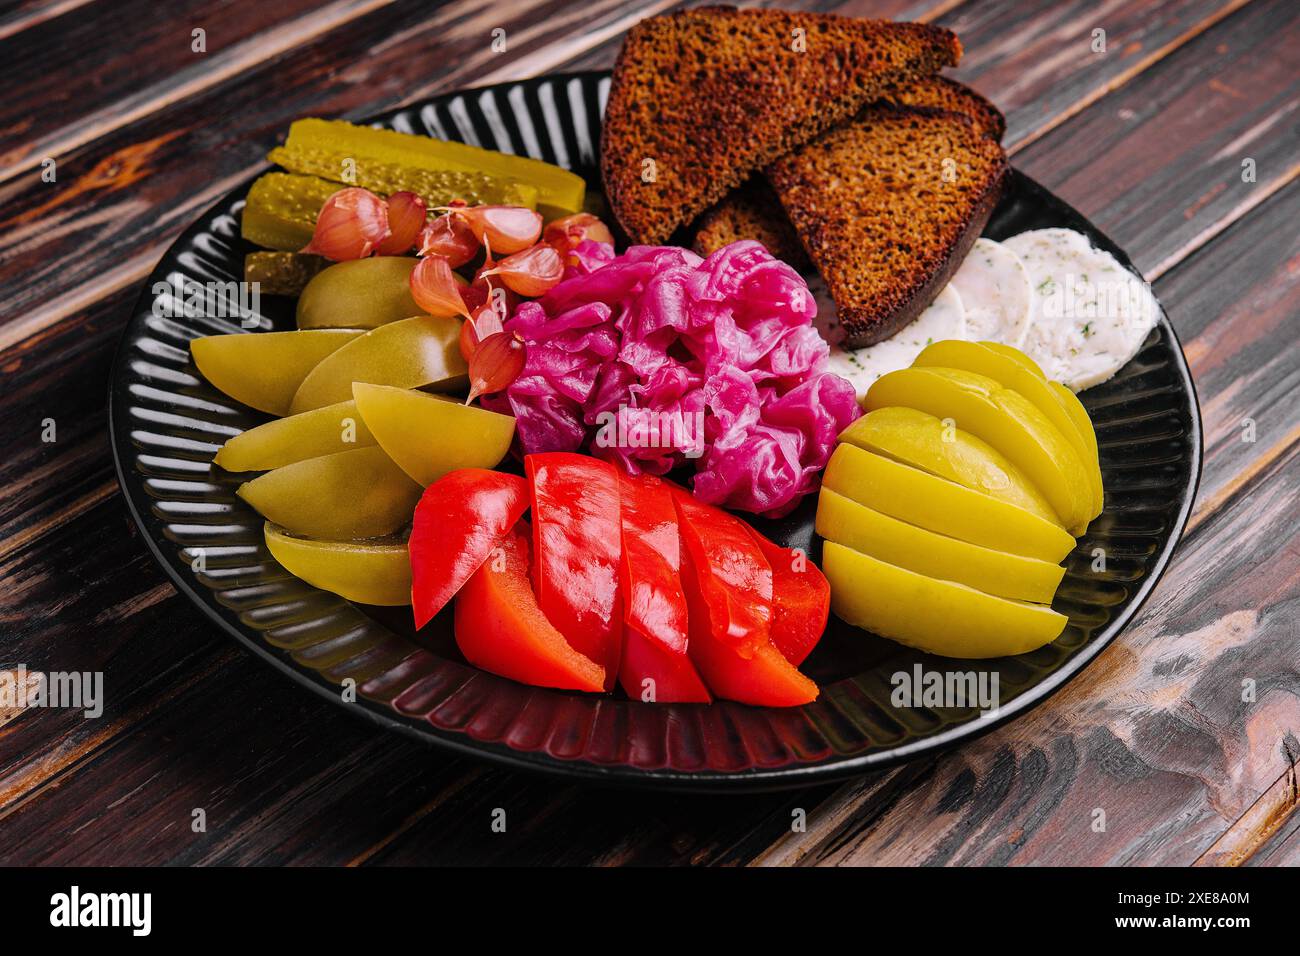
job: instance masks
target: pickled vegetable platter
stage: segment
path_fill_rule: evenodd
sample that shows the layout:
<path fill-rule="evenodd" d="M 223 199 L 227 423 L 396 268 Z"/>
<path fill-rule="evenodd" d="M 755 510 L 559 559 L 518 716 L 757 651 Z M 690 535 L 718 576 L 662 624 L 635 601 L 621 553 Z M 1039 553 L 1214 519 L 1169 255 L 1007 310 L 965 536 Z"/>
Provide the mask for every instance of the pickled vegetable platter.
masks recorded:
<path fill-rule="evenodd" d="M 1061 629 L 1030 651 L 978 663 L 999 675 L 998 713 L 982 718 L 978 706 L 900 709 L 890 704 L 891 674 L 971 666 L 853 628 L 851 607 L 838 606 L 804 652 L 783 647 L 779 661 L 817 690 L 807 691 L 791 676 L 786 699 L 751 699 L 722 675 L 659 668 L 658 683 L 680 688 L 676 699 L 645 700 L 616 681 L 619 663 L 600 660 L 601 674 L 570 669 L 570 683 L 535 680 L 497 660 L 502 645 L 484 631 L 456 640 L 456 600 L 482 621 L 513 592 L 479 584 L 438 605 L 437 585 L 456 576 L 449 566 L 420 588 L 410 577 L 411 520 L 426 489 L 475 469 L 536 486 L 536 468 L 520 454 L 518 425 L 498 386 L 466 406 L 474 375 L 462 345 L 463 315 L 442 315 L 404 296 L 417 263 L 413 248 L 329 264 L 299 256 L 317 232 L 302 214 L 338 191 L 271 182 L 284 199 L 257 223 L 254 243 L 242 221 L 252 182 L 230 194 L 183 235 L 152 276 L 122 342 L 111 392 L 113 441 L 123 488 L 146 539 L 181 590 L 228 633 L 306 687 L 396 731 L 509 763 L 589 778 L 688 788 L 778 787 L 855 773 L 981 732 L 1043 698 L 1113 639 L 1153 585 L 1185 520 L 1199 466 L 1199 424 L 1185 363 L 1163 315 L 1138 354 L 1114 379 L 1079 395 L 1096 433 L 1096 461 L 1082 447 L 1066 500 L 1018 502 L 1018 515 L 1039 506 L 1073 514 L 1062 567 L 1029 553 L 1007 563 L 1010 575 L 950 556 L 1011 591 L 994 599 L 1039 607 L 1026 633 L 1055 614 Z M 596 144 L 606 74 L 546 78 L 444 97 L 378 118 L 383 127 L 534 157 L 582 176 L 586 196 L 576 198 L 566 178 L 506 185 L 500 169 L 457 169 L 437 181 L 413 181 L 386 144 L 359 171 L 359 187 L 427 196 L 430 211 L 453 201 L 536 209 L 546 223 L 599 205 Z M 818 501 L 817 483 L 770 508 L 735 508 L 740 496 L 719 503 L 754 533 L 754 554 L 796 549 L 835 581 L 817 522 L 879 536 L 880 522 L 865 524 L 847 466 L 834 464 Z M 1077 230 L 1127 265 L 1126 257 L 1069 207 L 1015 173 L 984 233 L 994 239 L 1052 226 Z M 298 296 L 267 291 L 252 327 L 158 308 L 180 277 L 201 284 L 257 278 L 264 288 L 300 289 Z M 337 143 L 310 125 L 271 155 L 278 176 L 310 178 L 335 166 Z M 507 508 L 491 549 L 526 569 L 535 527 Z M 880 409 L 896 416 L 903 406 L 938 419 L 906 379 Z M 868 456 L 898 431 L 860 426 L 864 433 L 839 449 Z M 664 496 L 644 508 L 668 507 L 692 474 L 673 471 Z M 544 621 L 565 629 L 545 594 L 537 594 Z M 1098 547 L 1112 556 L 1104 575 L 1089 567 Z M 341 579 L 335 549 L 354 541 Z M 237 339 L 264 339 L 254 360 Z M 709 539 L 694 542 L 691 562 L 708 554 Z M 338 445 L 342 420 L 355 425 L 346 446 Z M 700 515 L 689 526 L 726 534 Z M 276 375 L 249 375 L 250 360 L 260 370 L 274 363 Z M 1161 478 L 1144 484 L 1135 462 Z M 929 364 L 948 368 L 957 358 L 942 355 Z M 1092 498 L 1094 475 L 1106 498 Z"/>

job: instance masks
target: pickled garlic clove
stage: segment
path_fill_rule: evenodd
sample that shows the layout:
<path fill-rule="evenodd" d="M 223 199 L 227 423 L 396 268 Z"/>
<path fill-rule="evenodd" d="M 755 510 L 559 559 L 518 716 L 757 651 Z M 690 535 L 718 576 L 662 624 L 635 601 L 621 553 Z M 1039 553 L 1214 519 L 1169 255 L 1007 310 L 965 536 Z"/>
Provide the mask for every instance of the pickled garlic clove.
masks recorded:
<path fill-rule="evenodd" d="M 446 317 L 457 315 L 468 317 L 469 313 L 460 292 L 460 287 L 448 261 L 440 256 L 429 256 L 419 260 L 411 273 L 409 282 L 412 298 L 423 311 L 433 316 Z"/>
<path fill-rule="evenodd" d="M 468 360 L 471 388 L 465 404 L 471 404 L 479 395 L 498 393 L 512 384 L 522 371 L 526 360 L 526 346 L 522 338 L 517 333 L 501 331 L 482 337 Z"/>
<path fill-rule="evenodd" d="M 480 243 L 488 246 L 498 254 L 509 254 L 526 249 L 537 241 L 541 234 L 543 226 L 543 217 L 538 213 L 524 207 L 500 205 L 482 205 L 459 208 L 450 207 L 446 210 L 466 224 Z"/>
<path fill-rule="evenodd" d="M 503 318 L 499 308 L 493 306 L 492 301 L 485 301 L 471 310 L 471 317 L 463 322 L 459 342 L 460 352 L 467 362 L 471 359 L 480 340 L 503 330 Z"/>
<path fill-rule="evenodd" d="M 323 204 L 315 225 L 311 241 L 301 252 L 317 254 L 334 261 L 341 261 L 365 258 L 390 234 L 387 203 L 371 191 L 358 187 L 347 187 L 332 194 Z"/>
<path fill-rule="evenodd" d="M 586 240 L 613 244 L 614 238 L 608 226 L 596 216 L 583 212 L 554 220 L 546 225 L 542 237 L 543 242 L 554 247 L 564 256 Z"/>
<path fill-rule="evenodd" d="M 390 196 L 387 201 L 388 222 L 390 234 L 377 245 L 376 254 L 385 256 L 403 255 L 410 251 L 424 226 L 426 217 L 426 204 L 420 196 L 411 191 L 400 191 Z"/>
<path fill-rule="evenodd" d="M 544 244 L 539 244 L 501 259 L 493 268 L 481 272 L 479 278 L 495 276 L 510 290 L 527 297 L 540 297 L 563 279 L 564 265 L 561 255 L 554 247 Z"/>
<path fill-rule="evenodd" d="M 449 212 L 431 219 L 423 228 L 418 238 L 418 256 L 436 255 L 444 257 L 453 269 L 465 265 L 476 256 L 480 248 L 480 242 L 468 225 L 457 216 Z"/>

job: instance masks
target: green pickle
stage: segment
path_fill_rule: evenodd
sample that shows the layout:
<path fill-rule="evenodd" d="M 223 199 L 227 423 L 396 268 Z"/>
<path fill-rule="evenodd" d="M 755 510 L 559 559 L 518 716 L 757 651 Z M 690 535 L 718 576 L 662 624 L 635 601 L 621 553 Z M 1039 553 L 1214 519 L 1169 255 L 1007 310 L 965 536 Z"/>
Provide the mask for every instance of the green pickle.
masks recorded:
<path fill-rule="evenodd" d="M 328 266 L 328 261 L 320 256 L 287 251 L 260 251 L 245 255 L 244 282 L 258 283 L 259 291 L 264 294 L 298 296 L 314 276 Z"/>
<path fill-rule="evenodd" d="M 245 431 L 227 441 L 214 457 L 214 463 L 229 471 L 236 472 L 269 470 L 307 459 L 377 444 L 376 439 L 361 416 L 355 401 L 345 401 L 299 414 L 277 419 Z"/>
<path fill-rule="evenodd" d="M 322 328 L 372 328 L 422 313 L 410 294 L 410 276 L 418 260 L 412 257 L 377 256 L 336 263 L 321 271 L 303 289 L 296 306 L 296 320 L 299 329 Z"/>
<path fill-rule="evenodd" d="M 297 390 L 313 369 L 328 356 L 347 344 L 364 336 L 361 330 L 315 329 L 316 330 L 258 333 L 234 333 L 196 338 L 191 343 L 191 356 L 200 373 L 221 392 L 252 408 L 279 416 L 287 415 Z M 335 401 L 343 401 L 352 398 L 349 392 Z"/>
<path fill-rule="evenodd" d="M 425 487 L 452 471 L 463 468 L 492 469 L 505 458 L 514 435 L 515 421 L 512 417 L 421 391 L 355 382 L 352 386 L 355 406 L 379 445 L 411 478 Z"/>
<path fill-rule="evenodd" d="M 406 164 L 380 162 L 369 157 L 328 150 L 278 147 L 268 154 L 268 160 L 296 174 L 304 174 L 327 179 L 337 184 L 336 188 L 359 186 L 385 196 L 402 191 L 411 191 L 421 196 L 430 209 L 447 205 L 452 199 L 462 199 L 471 204 L 504 204 L 535 208 L 539 191 L 529 184 L 461 169 L 427 168 Z"/>
<path fill-rule="evenodd" d="M 300 251 L 311 241 L 317 216 L 325 201 L 342 187 L 317 177 L 270 172 L 258 178 L 250 189 L 241 218 L 241 234 L 248 242 L 271 249 L 294 252 Z"/>
<path fill-rule="evenodd" d="M 264 532 L 266 544 L 273 556 L 286 570 L 310 584 L 355 602 L 384 606 L 409 605 L 411 596 L 411 573 L 406 542 L 398 536 L 362 541 L 331 541 L 297 536 L 267 521 Z"/>
<path fill-rule="evenodd" d="M 572 172 L 539 160 L 502 153 L 465 144 L 435 139 L 429 137 L 354 125 L 347 122 L 308 118 L 293 122 L 284 149 L 301 154 L 315 152 L 391 166 L 470 172 L 529 185 L 537 190 L 536 208 L 547 220 L 583 210 L 586 186 L 584 179 Z"/>
<path fill-rule="evenodd" d="M 461 322 L 457 318 L 426 316 L 409 318 L 379 326 L 356 338 L 317 364 L 302 380 L 290 403 L 290 412 L 294 414 L 353 399 L 353 383 L 360 382 L 406 388 L 426 388 L 439 391 L 454 391 L 467 385 L 467 364 L 459 349 Z M 292 333 L 305 336 L 310 332 Z"/>
<path fill-rule="evenodd" d="M 423 489 L 400 469 L 379 446 L 371 446 L 304 460 L 277 468 L 239 486 L 237 494 L 267 519 L 297 535 L 335 541 L 378 537 L 393 533 L 410 521 Z"/>

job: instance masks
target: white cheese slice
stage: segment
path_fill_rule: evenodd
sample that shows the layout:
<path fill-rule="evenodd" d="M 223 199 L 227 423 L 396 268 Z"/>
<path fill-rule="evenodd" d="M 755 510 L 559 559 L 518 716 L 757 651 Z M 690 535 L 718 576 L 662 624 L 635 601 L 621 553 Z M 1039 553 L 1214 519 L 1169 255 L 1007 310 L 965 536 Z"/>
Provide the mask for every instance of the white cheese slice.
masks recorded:
<path fill-rule="evenodd" d="M 966 337 L 973 341 L 993 341 L 1019 348 L 1029 323 L 1032 287 L 1027 271 L 1016 254 L 1001 243 L 982 237 L 977 240 L 950 282 L 959 294 L 965 309 Z"/>
<path fill-rule="evenodd" d="M 1111 254 L 1093 247 L 1085 235 L 1069 229 L 1053 228 L 1026 232 L 1004 240 L 1003 244 L 1021 258 L 1033 288 L 1031 317 L 1021 348 L 1041 366 L 1048 378 L 1060 381 L 1076 392 L 1108 380 L 1135 355 L 1157 320 L 1160 308 L 1146 283 L 1123 267 Z"/>
<path fill-rule="evenodd" d="M 848 351 L 831 342 L 828 370 L 846 378 L 853 384 L 859 400 L 879 377 L 891 371 L 909 367 L 918 354 L 930 343 L 941 340 L 965 338 L 965 311 L 960 294 L 949 284 L 916 319 L 890 338 L 874 345 Z"/>

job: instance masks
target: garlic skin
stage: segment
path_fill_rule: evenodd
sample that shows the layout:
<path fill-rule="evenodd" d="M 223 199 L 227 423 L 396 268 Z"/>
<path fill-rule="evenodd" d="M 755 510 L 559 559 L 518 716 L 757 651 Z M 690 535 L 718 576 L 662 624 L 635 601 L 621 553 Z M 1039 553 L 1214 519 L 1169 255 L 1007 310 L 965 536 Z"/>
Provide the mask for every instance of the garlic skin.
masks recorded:
<path fill-rule="evenodd" d="M 469 315 L 460 292 L 460 288 L 448 260 L 440 256 L 428 256 L 420 260 L 410 274 L 409 284 L 412 297 L 418 306 L 427 314 L 439 317 L 463 316 L 468 319 Z"/>
<path fill-rule="evenodd" d="M 420 196 L 411 191 L 401 191 L 390 196 L 387 201 L 387 209 L 390 232 L 389 236 L 380 242 L 376 248 L 376 253 L 383 256 L 404 255 L 412 249 L 425 224 L 426 214 L 426 204 Z"/>
<path fill-rule="evenodd" d="M 503 390 L 513 383 L 522 371 L 525 364 L 527 351 L 526 345 L 519 333 L 500 331 L 484 337 L 478 344 L 469 360 L 470 391 L 465 404 L 470 404 L 480 395 L 496 393 Z"/>
<path fill-rule="evenodd" d="M 387 202 L 371 191 L 358 187 L 346 187 L 331 195 L 324 203 L 318 216 L 311 241 L 300 251 L 322 256 L 335 262 L 364 258 L 370 255 L 390 234 Z"/>

